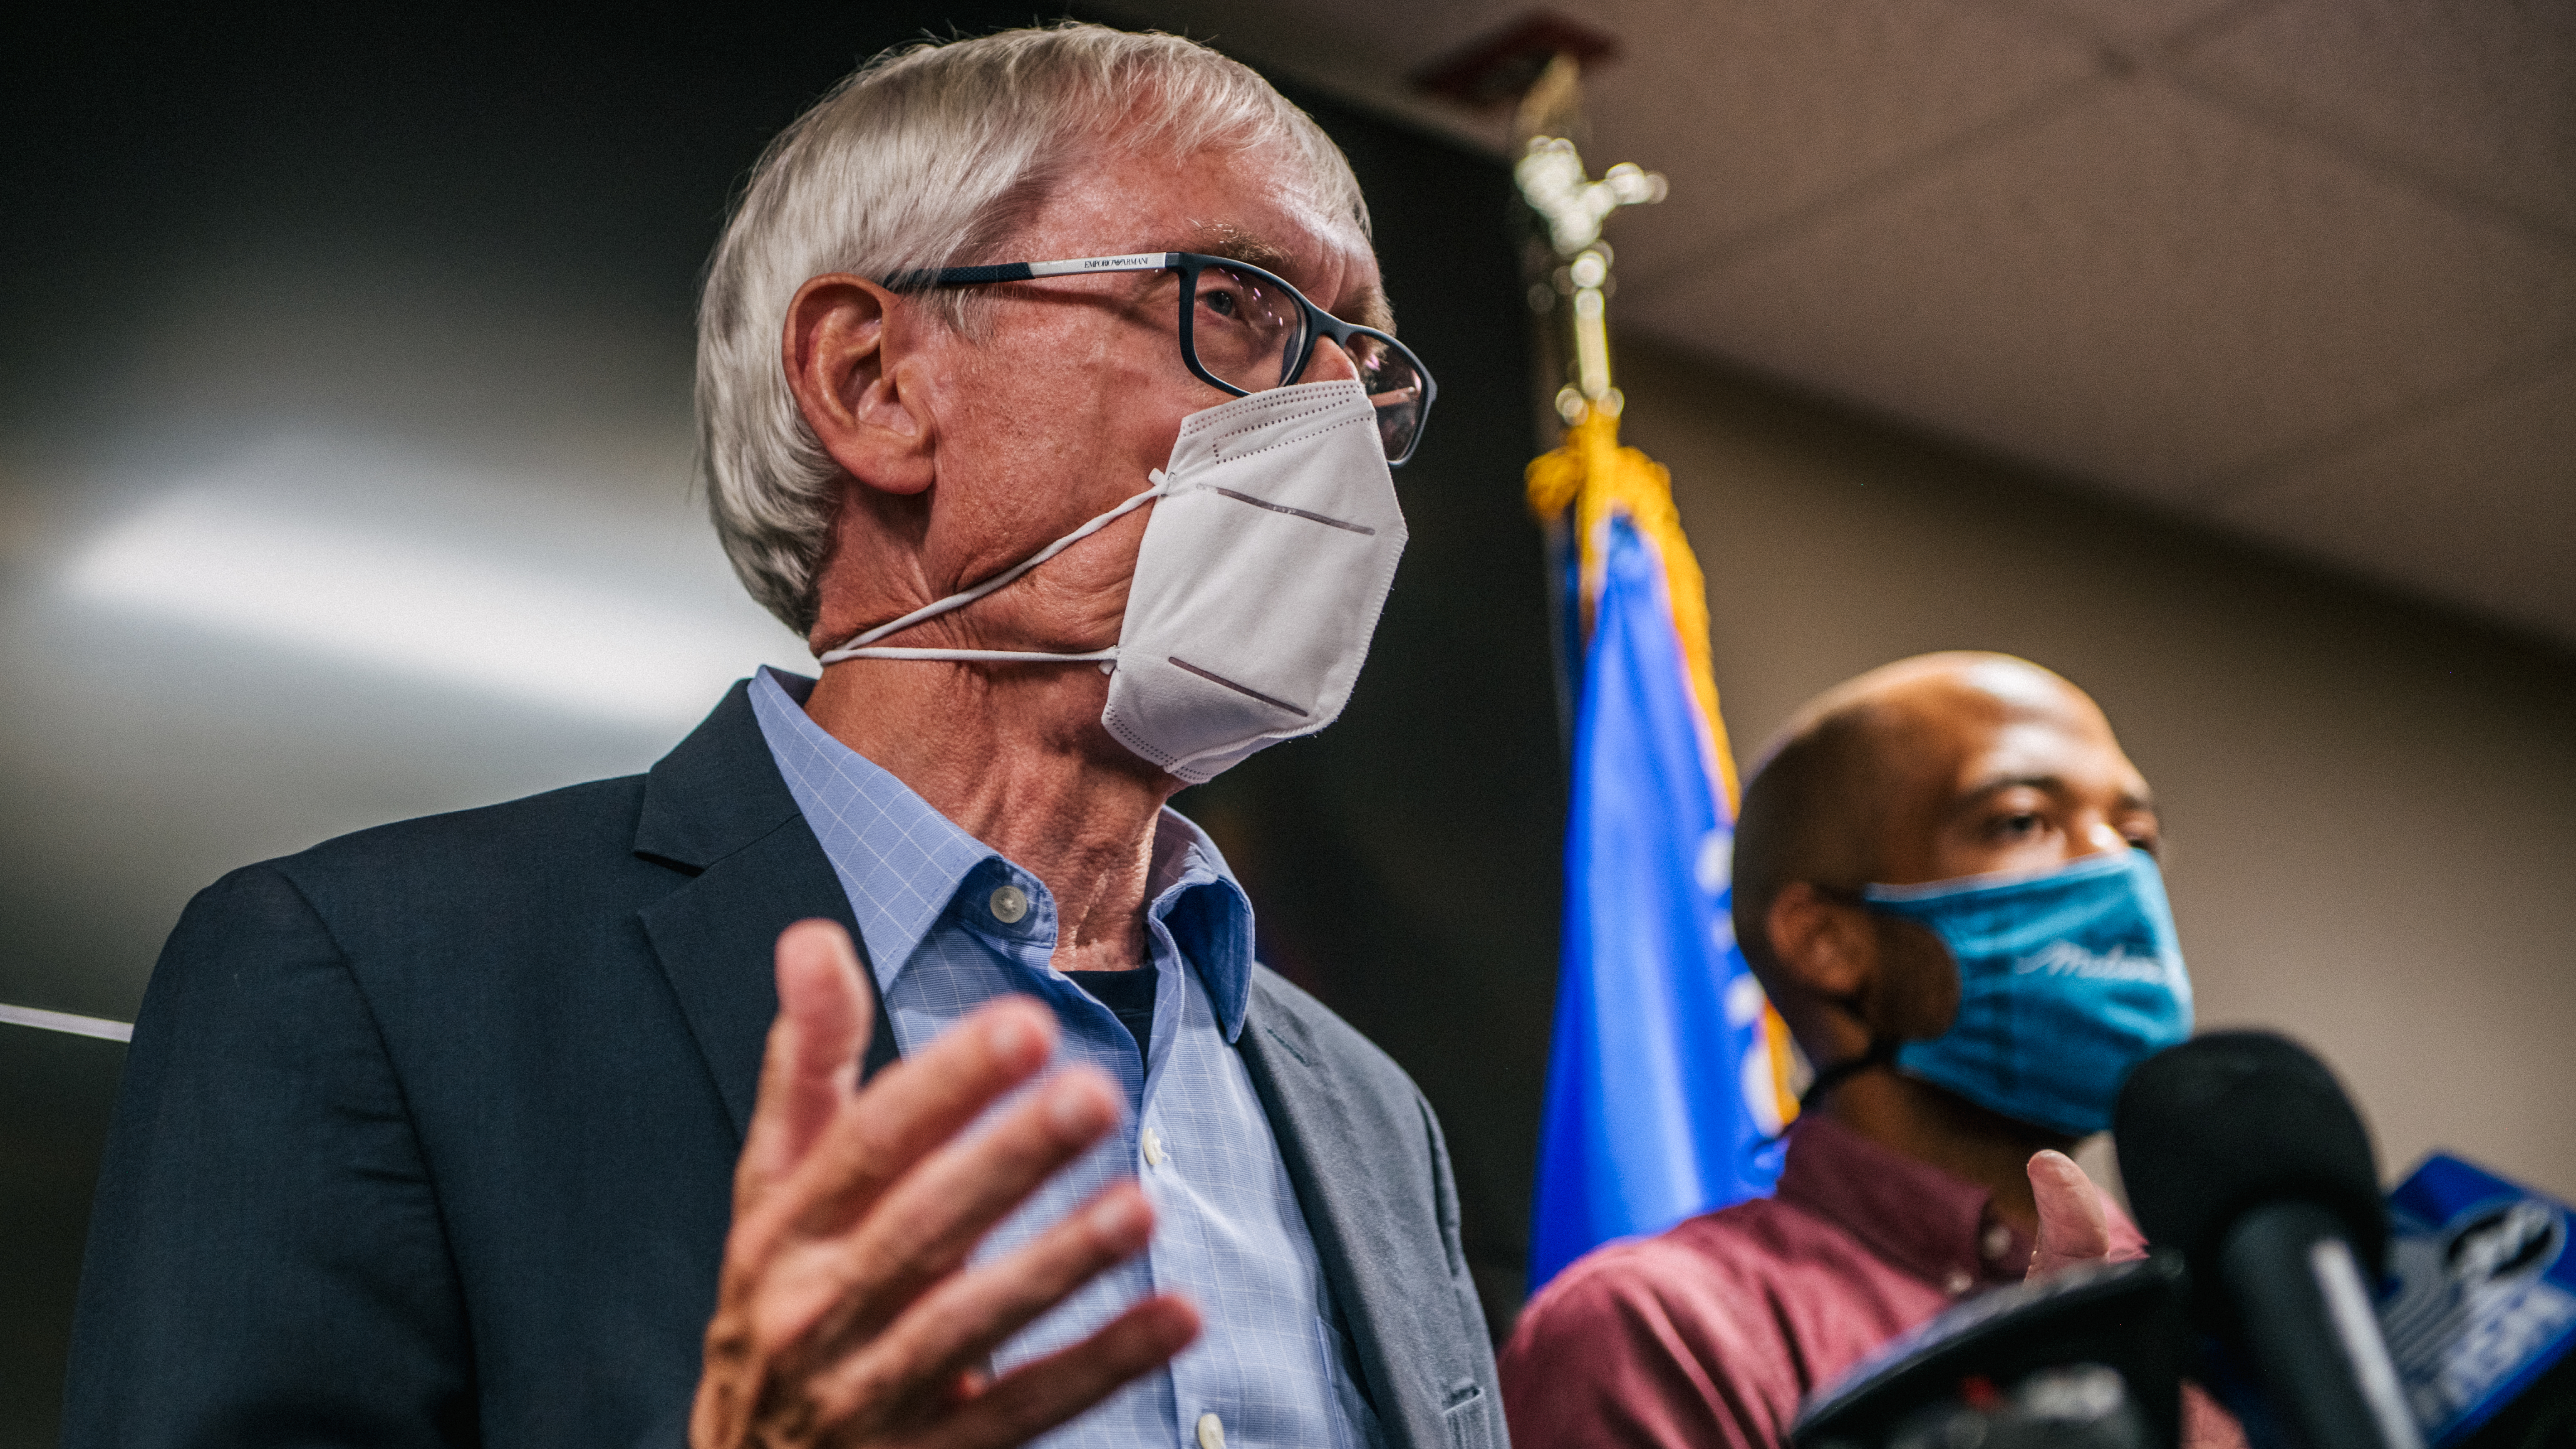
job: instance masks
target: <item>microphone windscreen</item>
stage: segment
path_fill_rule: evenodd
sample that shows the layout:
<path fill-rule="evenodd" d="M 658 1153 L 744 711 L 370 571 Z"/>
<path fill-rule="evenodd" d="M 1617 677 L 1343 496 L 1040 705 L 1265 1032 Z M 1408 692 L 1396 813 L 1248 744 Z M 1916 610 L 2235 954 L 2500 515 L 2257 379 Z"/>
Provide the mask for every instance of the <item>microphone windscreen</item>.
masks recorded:
<path fill-rule="evenodd" d="M 2299 1201 L 2323 1207 L 2342 1223 L 2362 1264 L 2374 1278 L 2381 1270 L 2388 1228 L 2369 1134 L 2325 1063 L 2286 1037 L 2265 1031 L 2212 1032 L 2158 1053 L 2136 1067 L 2118 1095 L 2113 1126 L 2120 1168 L 2138 1223 L 2152 1243 L 2182 1250 L 2200 1283 L 2216 1283 L 2216 1256 L 2229 1228 L 2248 1210 L 2270 1202 Z"/>

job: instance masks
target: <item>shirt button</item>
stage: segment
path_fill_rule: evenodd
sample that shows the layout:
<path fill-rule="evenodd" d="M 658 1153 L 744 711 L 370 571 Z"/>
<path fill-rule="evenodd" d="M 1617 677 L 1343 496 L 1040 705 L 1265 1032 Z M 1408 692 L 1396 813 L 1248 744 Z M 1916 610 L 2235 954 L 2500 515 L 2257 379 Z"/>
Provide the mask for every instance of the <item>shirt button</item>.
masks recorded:
<path fill-rule="evenodd" d="M 1953 1269 L 1943 1284 L 1944 1290 L 1949 1296 L 1957 1297 L 1965 1294 L 1974 1283 L 1970 1275 L 1965 1270 Z"/>
<path fill-rule="evenodd" d="M 993 917 L 1006 926 L 1017 924 L 1029 913 L 1029 899 L 1027 894 L 1016 886 L 1004 885 L 994 890 L 989 897 L 988 906 Z"/>
<path fill-rule="evenodd" d="M 1147 1127 L 1141 1133 L 1141 1143 L 1143 1156 L 1149 1167 L 1160 1167 L 1167 1157 L 1161 1139 L 1154 1129 Z M 1202 1420 L 1202 1436 L 1206 1433 L 1205 1425 L 1215 1422 L 1213 1414 Z M 1217 1432 L 1221 1443 L 1221 1427 Z"/>
<path fill-rule="evenodd" d="M 2012 1240 L 2010 1229 L 2005 1225 L 1999 1223 L 1988 1226 L 1981 1237 L 1982 1255 L 1991 1262 L 2000 1261 L 2010 1249 Z"/>
<path fill-rule="evenodd" d="M 1212 1412 L 1201 1414 L 1196 1426 L 1196 1437 L 1201 1449 L 1225 1449 L 1225 1436 L 1223 1426 L 1218 1415 Z"/>

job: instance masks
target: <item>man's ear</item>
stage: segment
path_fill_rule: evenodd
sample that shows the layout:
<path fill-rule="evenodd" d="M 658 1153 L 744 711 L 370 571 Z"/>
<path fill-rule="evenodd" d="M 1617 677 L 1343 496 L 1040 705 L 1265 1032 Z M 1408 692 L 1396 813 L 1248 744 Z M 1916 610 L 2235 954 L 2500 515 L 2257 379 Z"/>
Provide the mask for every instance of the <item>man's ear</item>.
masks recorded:
<path fill-rule="evenodd" d="M 1862 911 L 1806 883 L 1793 881 L 1777 890 L 1763 916 L 1779 991 L 1773 1001 L 1812 1060 L 1822 1066 L 1854 1058 L 1870 1048 L 1877 1032 L 1867 1018 L 1878 983 L 1877 937 Z"/>
<path fill-rule="evenodd" d="M 1791 882 L 1777 890 L 1765 915 L 1770 947 L 1782 973 L 1811 996 L 1845 1004 L 1863 996 L 1874 982 L 1878 964 L 1878 938 L 1863 910 L 1831 897 L 1808 882 Z"/>
<path fill-rule="evenodd" d="M 782 362 L 799 411 L 827 454 L 863 485 L 894 494 L 918 494 L 933 482 L 936 432 L 929 393 L 931 370 L 921 352 L 930 330 L 916 306 L 880 285 L 853 275 L 835 273 L 808 279 L 790 302 L 782 338 Z"/>

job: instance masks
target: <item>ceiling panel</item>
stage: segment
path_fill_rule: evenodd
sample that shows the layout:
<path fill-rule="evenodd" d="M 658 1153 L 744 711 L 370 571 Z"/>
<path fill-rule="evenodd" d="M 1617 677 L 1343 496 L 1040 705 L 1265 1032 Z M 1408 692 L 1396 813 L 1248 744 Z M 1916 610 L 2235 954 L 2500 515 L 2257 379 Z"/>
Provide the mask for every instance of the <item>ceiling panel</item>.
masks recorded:
<path fill-rule="evenodd" d="M 2187 66 L 2247 96 L 2276 103 L 2289 115 L 2323 132 L 2346 136 L 2362 147 L 2409 163 L 2576 236 L 2576 5 L 2562 0 L 2284 0 L 2225 30 L 2191 53 Z"/>
<path fill-rule="evenodd" d="M 2333 152 L 2239 121 L 2200 100 L 2144 78 L 2102 84 L 2097 101 L 1815 223 L 1726 269 L 1669 289 L 1631 288 L 1619 301 L 1620 320 L 2094 479 L 2187 503 L 2258 462 L 2576 337 L 2576 269 L 2515 227 L 2462 214 Z"/>
<path fill-rule="evenodd" d="M 2095 50 L 2075 39 L 2015 26 L 1981 9 L 1904 0 L 1862 0 L 1833 6 L 1723 5 L 1640 6 L 1634 23 L 1620 25 L 1629 52 L 1585 88 L 1594 132 L 1586 154 L 1595 169 L 1632 160 L 1669 176 L 1672 196 L 1649 214 L 1613 223 L 1624 286 L 1648 285 L 1724 257 L 1737 247 L 1889 176 L 1937 164 L 1948 152 L 2063 99 L 2095 73 Z"/>
<path fill-rule="evenodd" d="M 1600 0 L 1580 8 L 1581 22 L 1618 38 L 1620 55 L 1588 73 L 1585 90 L 1592 134 L 1583 149 L 1594 170 L 1631 159 L 1672 179 L 1672 199 L 1614 227 L 1622 272 L 1632 283 L 1686 265 L 1739 238 L 1826 203 L 1894 167 L 1916 165 L 2081 83 L 2098 65 L 2095 48 L 2075 34 L 2029 26 L 1982 7 L 1903 0 L 1847 0 L 1831 5 L 1709 4 L 1678 0 Z M 1408 75 L 1512 21 L 1525 7 L 1429 0 L 1408 4 L 1403 27 L 1386 27 L 1379 0 L 1307 0 L 1287 6 L 1258 0 L 1113 0 L 1112 9 L 1227 45 L 1289 71 L 1443 126 L 1499 152 L 1508 145 L 1509 113 L 1477 115 L 1414 94 Z"/>
<path fill-rule="evenodd" d="M 2257 8 L 2269 0 L 2264 0 L 2192 0 L 1996 0 L 2000 4 L 2036 19 L 2050 19 L 2074 24 L 2105 39 L 2129 45 L 2161 42 L 2228 12 Z"/>
<path fill-rule="evenodd" d="M 2570 486 L 2553 468 L 2571 452 L 2523 381 L 2576 338 L 2576 2 L 2532 0 L 1603 0 L 1560 10 L 1614 36 L 1622 54 L 1587 74 L 1591 167 L 1632 160 L 1672 178 L 1670 200 L 1617 217 L 1617 326 L 1742 363 L 2070 475 L 2368 570 L 2403 586 L 2576 642 L 2560 579 L 2576 576 L 2576 541 L 2539 523 Z M 1509 117 L 1469 113 L 1415 92 L 1406 77 L 1536 7 L 1488 0 L 1416 0 L 1393 25 L 1378 0 L 1106 0 L 1115 14 L 1213 39 L 1280 72 L 1503 154 Z M 2444 465 L 2379 470 L 2420 437 L 2437 437 Z M 2514 547 L 2452 546 L 2509 526 Z"/>
<path fill-rule="evenodd" d="M 2406 588 L 2456 599 L 2482 611 L 2561 638 L 2576 638 L 2576 447 L 2576 360 L 2491 396 L 2370 444 L 2310 464 L 2220 505 L 2219 517 L 2237 528 L 2340 562 Z"/>

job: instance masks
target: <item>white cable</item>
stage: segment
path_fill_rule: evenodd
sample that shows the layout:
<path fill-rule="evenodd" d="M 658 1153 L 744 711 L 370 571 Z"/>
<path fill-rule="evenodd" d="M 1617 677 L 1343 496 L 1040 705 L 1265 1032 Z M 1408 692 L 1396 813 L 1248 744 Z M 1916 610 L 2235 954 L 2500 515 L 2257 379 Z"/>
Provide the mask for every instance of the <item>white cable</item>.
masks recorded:
<path fill-rule="evenodd" d="M 0 1023 L 122 1042 L 130 1041 L 133 1026 L 124 1022 L 39 1008 L 0 1004 Z"/>
<path fill-rule="evenodd" d="M 1000 661 L 1097 660 L 1114 658 L 1114 650 L 1075 654 L 1030 653 L 1013 651 L 869 649 L 874 641 L 973 602 L 1005 586 L 1068 547 L 1165 493 L 1169 480 L 1162 469 L 1149 473 L 1154 485 L 1092 519 L 1020 563 L 968 589 L 930 603 L 885 624 L 861 632 L 834 649 L 818 656 L 818 662 L 826 665 L 850 658 L 938 659 L 967 657 Z"/>
<path fill-rule="evenodd" d="M 849 658 L 866 658 L 908 660 L 947 660 L 1005 662 L 1055 662 L 1114 661 L 1118 654 L 1115 646 L 1084 653 L 1063 653 L 1023 651 L 918 648 L 862 647 L 837 650 L 823 657 L 824 663 Z"/>

